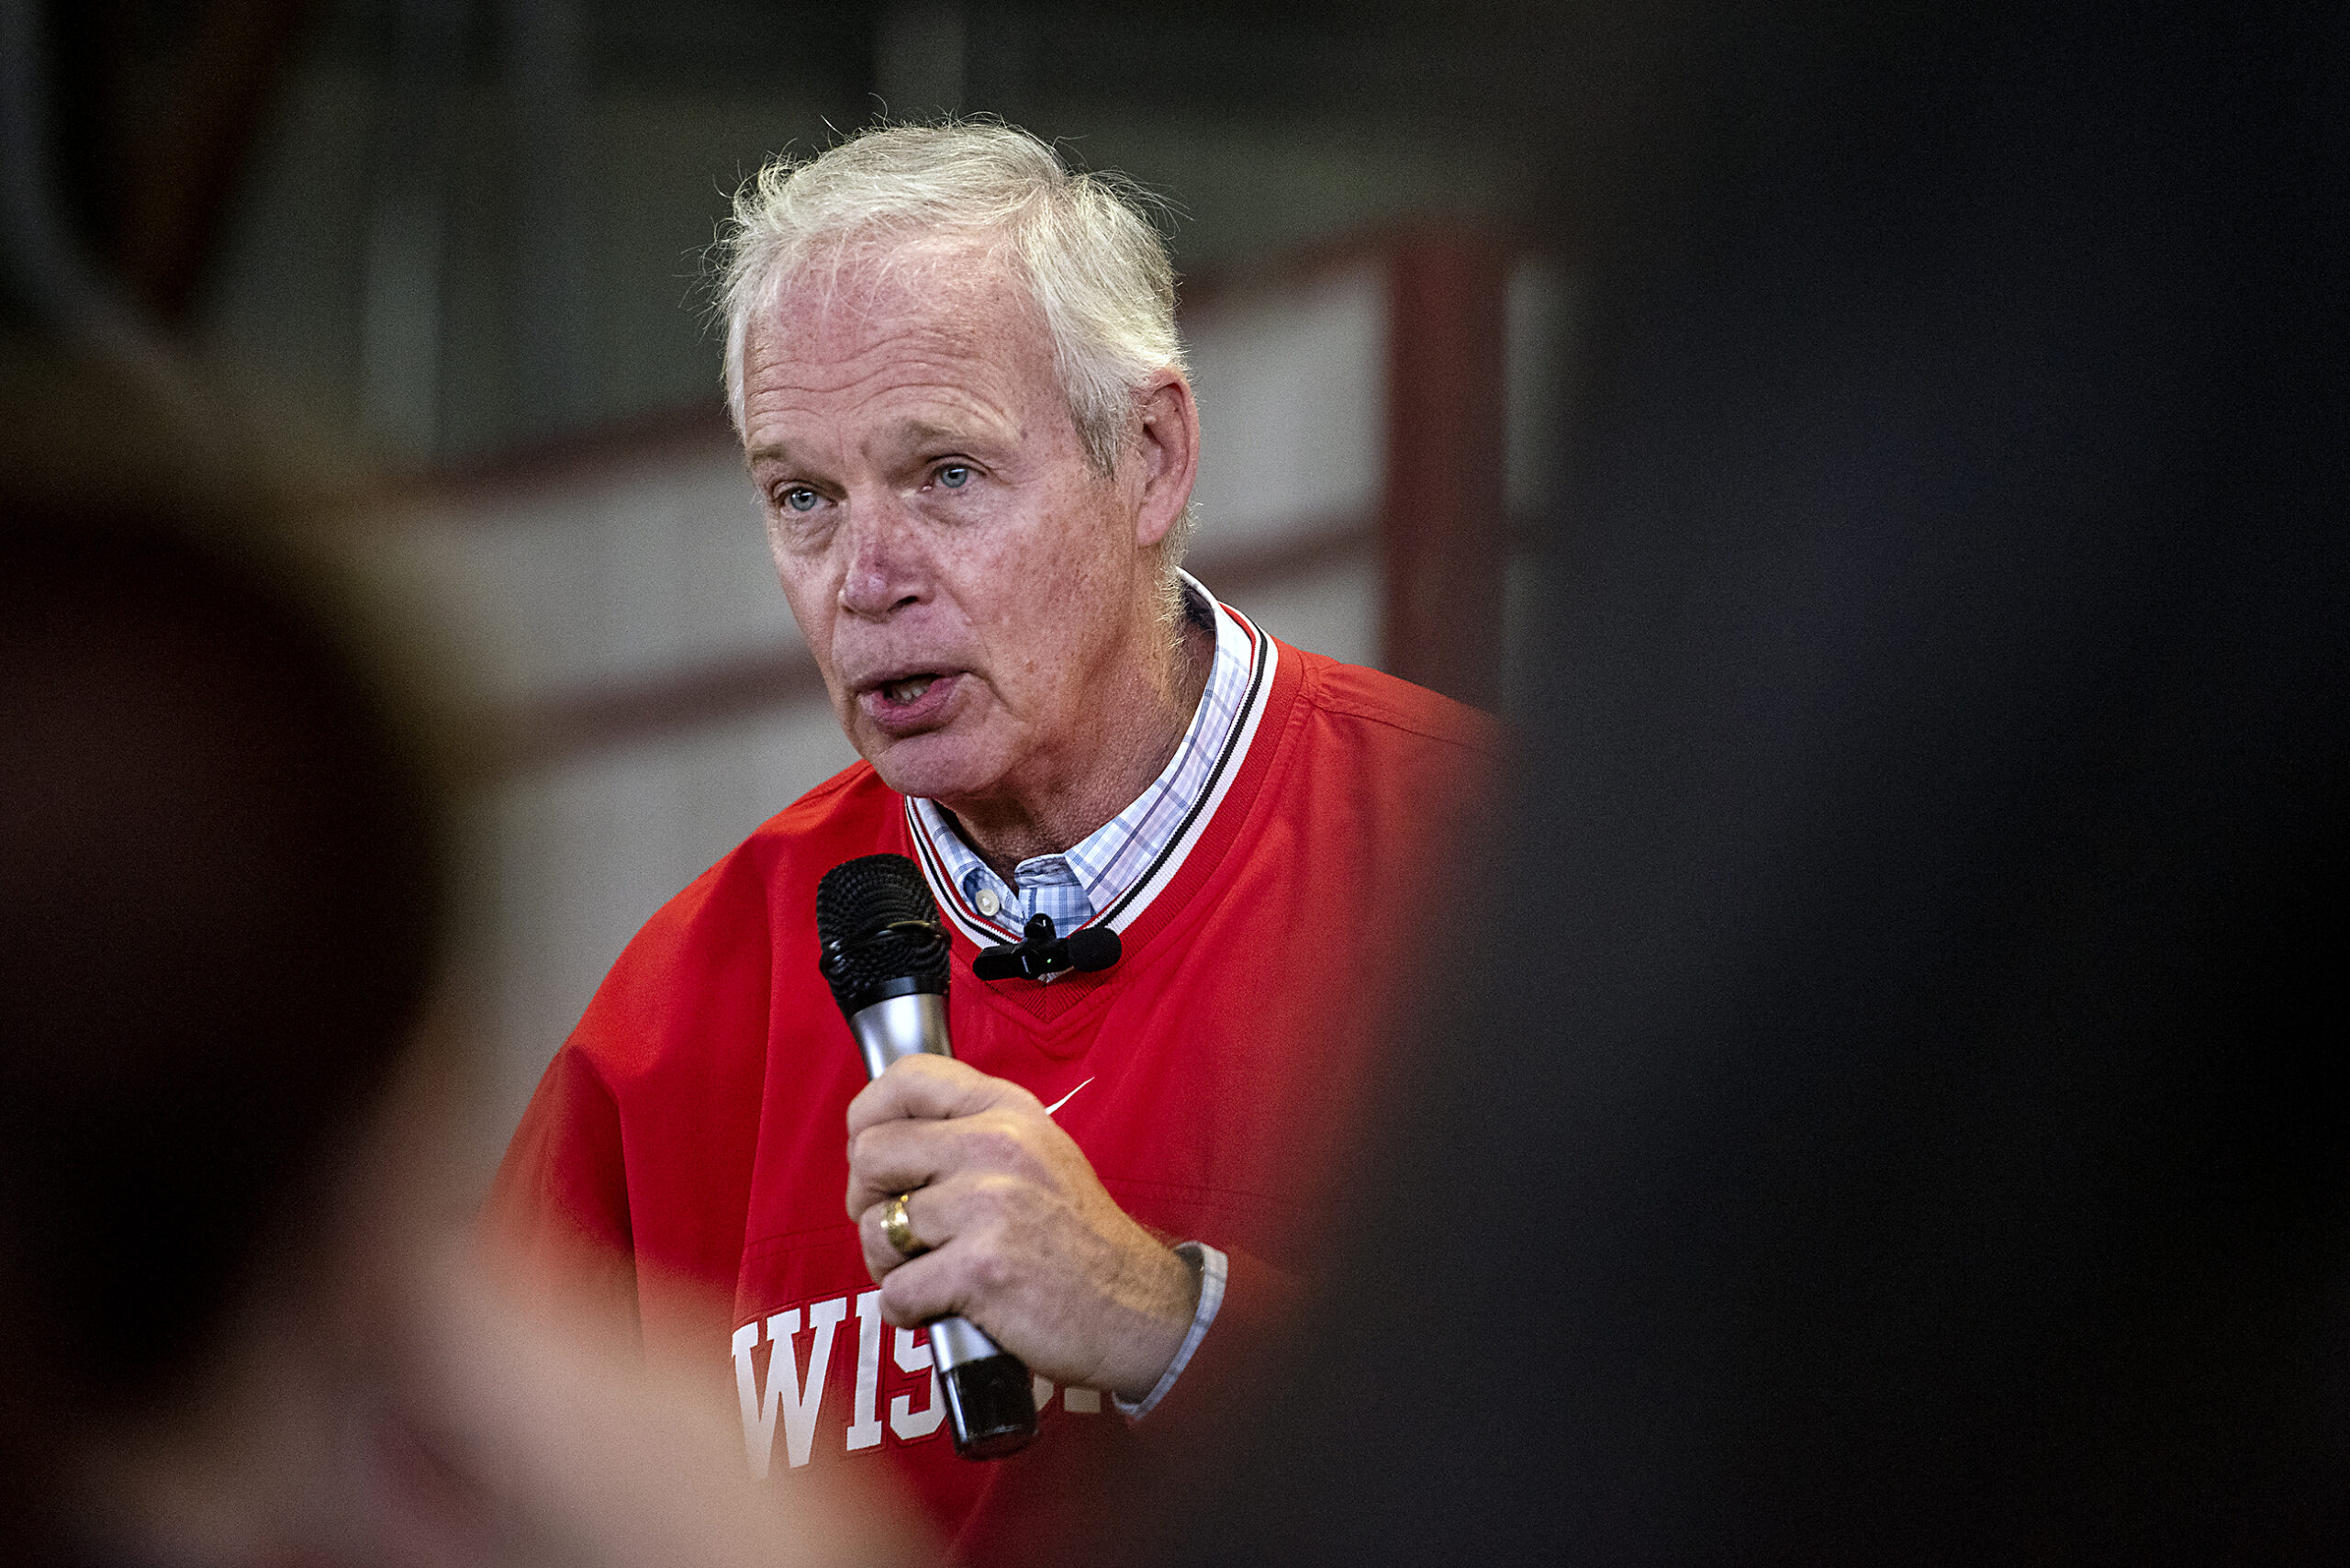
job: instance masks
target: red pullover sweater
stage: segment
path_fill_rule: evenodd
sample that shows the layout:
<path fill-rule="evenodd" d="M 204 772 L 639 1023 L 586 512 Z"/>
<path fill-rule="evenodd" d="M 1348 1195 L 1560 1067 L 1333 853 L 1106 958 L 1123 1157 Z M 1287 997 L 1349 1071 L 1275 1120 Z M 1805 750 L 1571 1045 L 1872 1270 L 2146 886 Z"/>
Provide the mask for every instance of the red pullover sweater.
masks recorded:
<path fill-rule="evenodd" d="M 1317 1223 L 1365 1070 L 1405 996 L 1397 964 L 1495 750 L 1491 722 L 1469 709 L 1385 676 L 1274 644 L 1243 621 L 1255 646 L 1250 694 L 1237 744 L 1197 818 L 1118 913 L 1124 958 L 1107 971 L 986 984 L 969 972 L 977 947 L 957 892 L 923 863 L 954 934 L 949 1021 L 957 1057 L 1051 1103 L 1113 1198 L 1147 1228 L 1221 1248 L 1231 1260 L 1225 1304 L 1190 1366 L 1151 1417 L 1128 1424 L 1098 1391 L 1039 1387 L 1043 1430 L 1028 1450 L 990 1464 L 954 1457 L 923 1337 L 883 1325 L 845 1201 L 846 1107 L 866 1074 L 817 964 L 813 891 L 826 869 L 871 852 L 919 855 L 903 801 L 861 763 L 808 793 L 670 902 L 631 943 L 547 1071 L 511 1144 L 492 1199 L 493 1223 L 529 1248 L 591 1244 L 628 1261 L 643 1330 L 733 1373 L 753 1470 L 780 1475 L 809 1463 L 889 1465 L 968 1561 L 1020 1561 L 1064 1532 L 1105 1464 L 1133 1463 L 1214 1404 L 1223 1370 L 1277 1312 Z"/>

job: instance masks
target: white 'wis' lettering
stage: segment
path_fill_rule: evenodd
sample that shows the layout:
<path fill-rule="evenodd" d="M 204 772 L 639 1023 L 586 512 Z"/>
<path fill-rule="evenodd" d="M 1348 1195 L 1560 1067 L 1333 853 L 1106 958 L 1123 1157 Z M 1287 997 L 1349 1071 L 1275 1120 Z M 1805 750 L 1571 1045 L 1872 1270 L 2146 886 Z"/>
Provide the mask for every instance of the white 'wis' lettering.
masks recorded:
<path fill-rule="evenodd" d="M 731 1340 L 749 1467 L 762 1480 L 770 1471 L 775 1432 L 780 1416 L 789 1468 L 804 1467 L 812 1456 L 838 1330 L 854 1311 L 857 1326 L 857 1355 L 844 1448 L 851 1453 L 878 1447 L 883 1442 L 883 1413 L 880 1396 L 883 1329 L 878 1288 L 778 1311 L 736 1327 Z M 894 1394 L 886 1404 L 887 1430 L 901 1444 L 936 1434 L 947 1413 L 928 1343 L 916 1343 L 916 1330 L 891 1330 L 891 1359 L 901 1374 L 928 1374 L 926 1396 L 919 1408 L 910 1394 Z M 1058 1390 L 1064 1408 L 1073 1414 L 1099 1414 L 1102 1395 L 1094 1390 L 1073 1387 Z M 763 1387 L 754 1355 L 763 1331 L 769 1350 Z M 1058 1391 L 1041 1376 L 1034 1381 L 1040 1412 Z"/>

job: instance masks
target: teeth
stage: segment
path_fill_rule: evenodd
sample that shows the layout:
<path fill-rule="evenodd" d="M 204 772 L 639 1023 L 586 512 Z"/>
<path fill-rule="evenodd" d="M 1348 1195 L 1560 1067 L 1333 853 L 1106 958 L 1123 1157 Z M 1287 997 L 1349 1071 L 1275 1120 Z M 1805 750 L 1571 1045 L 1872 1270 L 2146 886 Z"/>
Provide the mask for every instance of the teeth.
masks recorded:
<path fill-rule="evenodd" d="M 921 676 L 891 683 L 885 687 L 885 694 L 894 702 L 909 702 L 918 698 L 929 688 L 934 678 L 928 676 Z"/>

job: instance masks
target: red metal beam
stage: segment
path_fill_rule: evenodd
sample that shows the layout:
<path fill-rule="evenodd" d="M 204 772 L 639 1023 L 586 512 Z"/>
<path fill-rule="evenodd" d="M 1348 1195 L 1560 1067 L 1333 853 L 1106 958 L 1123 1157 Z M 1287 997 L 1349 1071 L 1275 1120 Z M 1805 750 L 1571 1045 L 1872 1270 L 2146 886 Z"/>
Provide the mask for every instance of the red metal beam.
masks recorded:
<path fill-rule="evenodd" d="M 1392 673 L 1482 708 L 1498 705 L 1506 536 L 1505 475 L 1505 312 L 1510 248 L 1499 236 L 1476 230 L 1428 230 L 1409 234 L 1393 254 L 1391 271 L 1387 471 L 1382 521 L 1383 568 L 1382 666 Z"/>

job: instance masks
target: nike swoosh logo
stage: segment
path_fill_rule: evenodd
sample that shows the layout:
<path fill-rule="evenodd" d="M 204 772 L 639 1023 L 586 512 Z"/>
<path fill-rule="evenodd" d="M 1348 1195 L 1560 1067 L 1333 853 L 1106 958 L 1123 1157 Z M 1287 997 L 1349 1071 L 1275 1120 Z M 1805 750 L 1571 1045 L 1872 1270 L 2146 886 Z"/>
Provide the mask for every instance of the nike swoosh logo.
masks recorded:
<path fill-rule="evenodd" d="M 1090 1076 L 1052 1104 L 1044 1108 L 1048 1116 L 1055 1114 L 1061 1108 L 1080 1091 L 1095 1080 Z"/>

